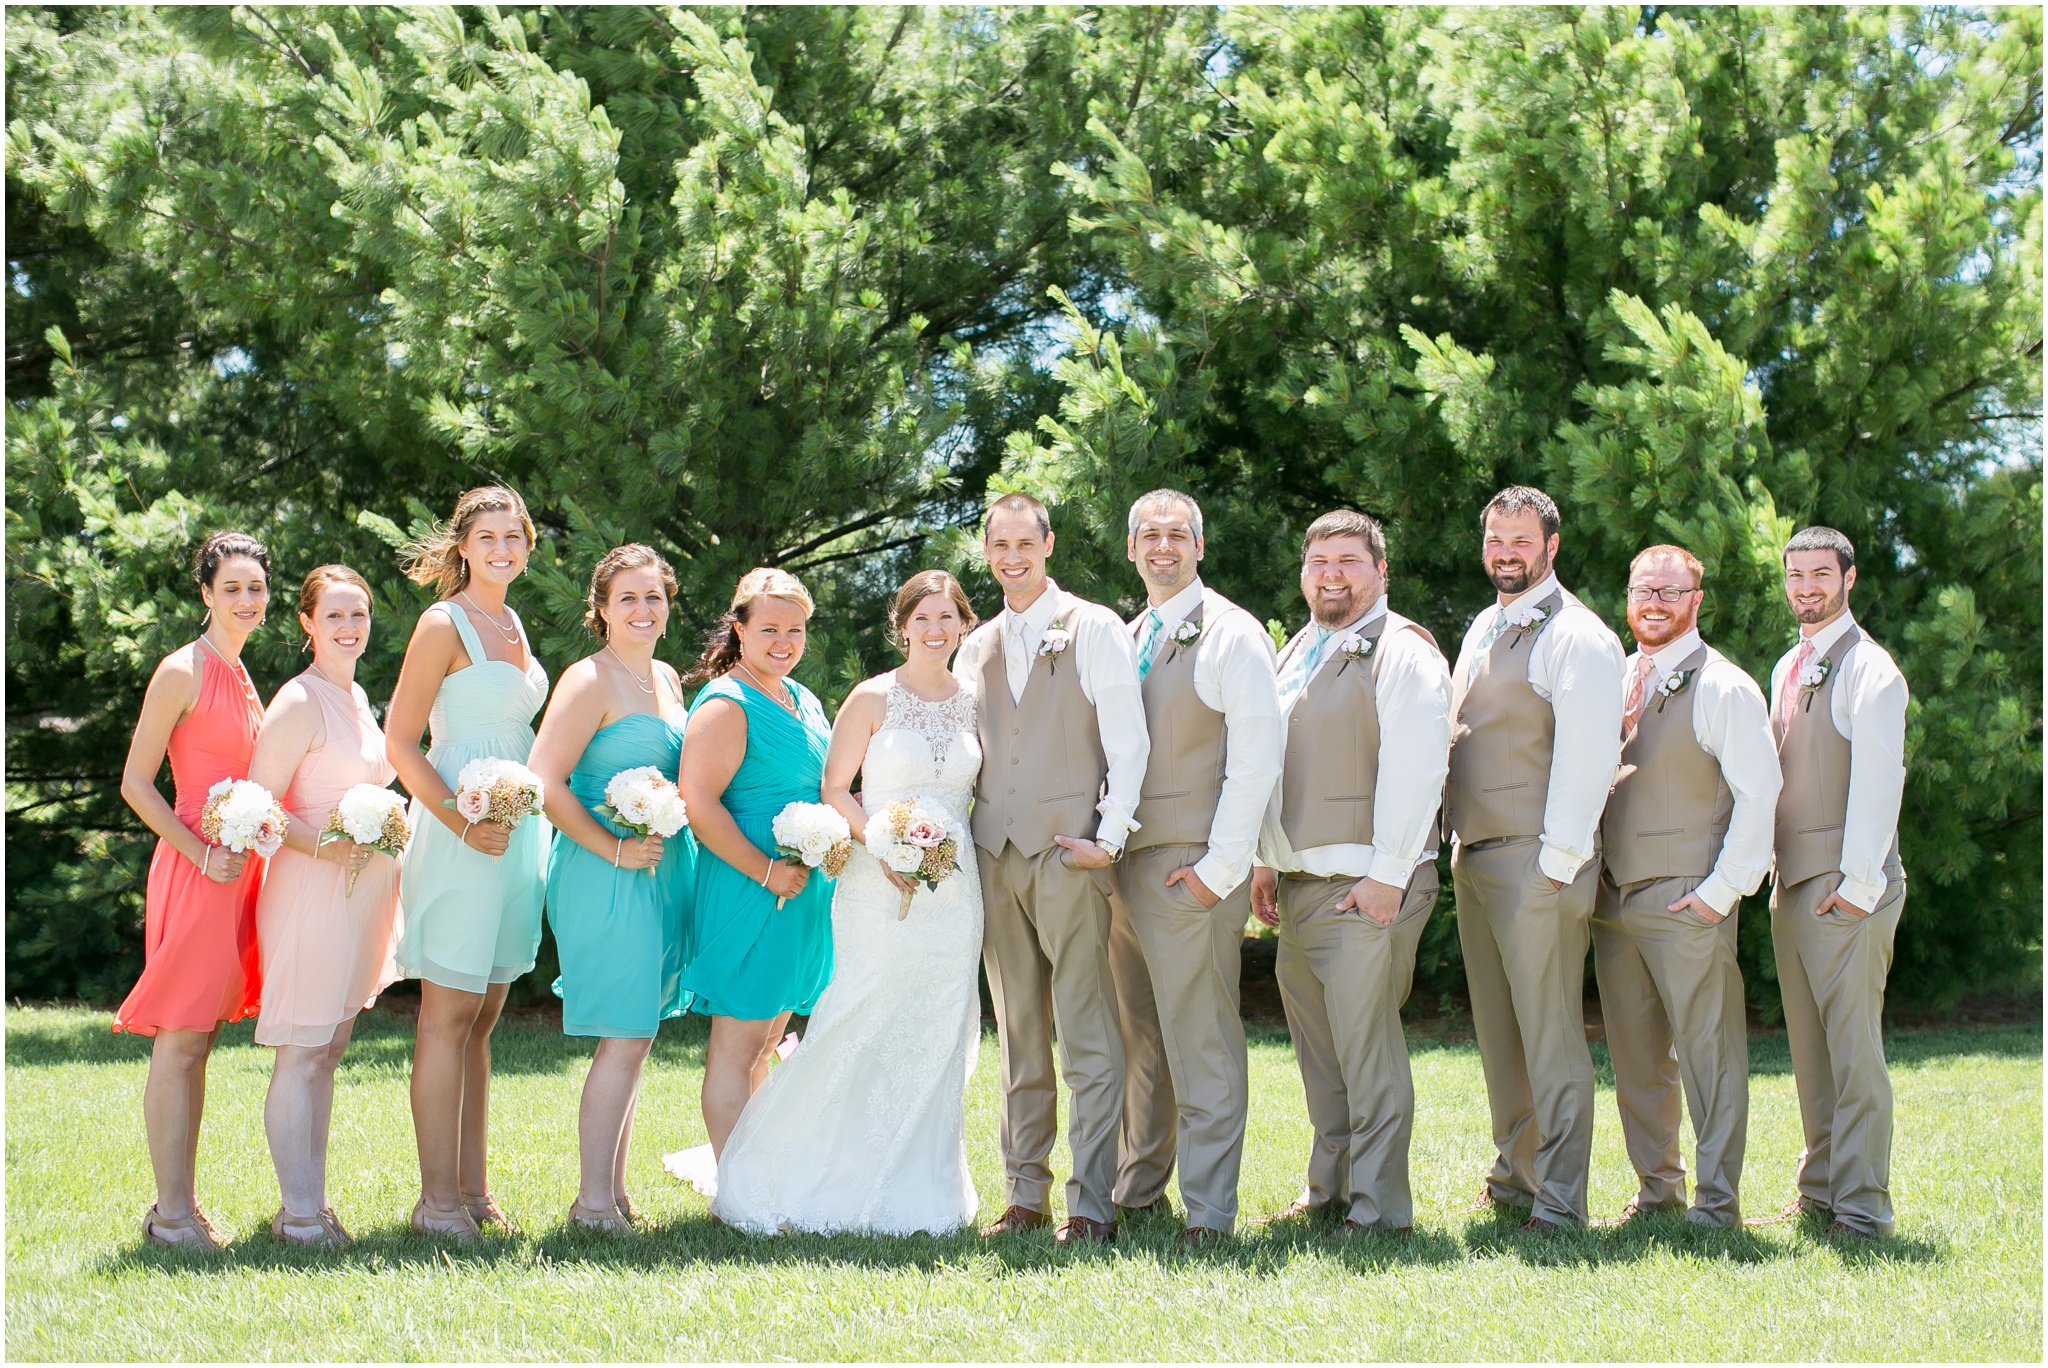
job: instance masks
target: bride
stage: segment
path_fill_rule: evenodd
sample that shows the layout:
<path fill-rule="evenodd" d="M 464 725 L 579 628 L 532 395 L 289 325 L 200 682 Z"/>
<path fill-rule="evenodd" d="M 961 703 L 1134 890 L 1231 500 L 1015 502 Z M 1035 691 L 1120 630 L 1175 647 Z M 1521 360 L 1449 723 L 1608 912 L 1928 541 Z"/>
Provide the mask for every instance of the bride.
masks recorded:
<path fill-rule="evenodd" d="M 856 685 L 837 715 L 821 795 L 848 818 L 855 851 L 837 882 L 832 911 L 835 968 L 799 1047 L 751 1097 L 716 1162 L 715 1182 L 703 1182 L 704 1148 L 669 1157 L 669 1168 L 713 1193 L 713 1216 L 751 1232 L 947 1233 L 972 1223 L 979 1203 L 967 1168 L 962 1097 L 978 1053 L 980 1028 L 977 980 L 984 910 L 966 811 L 981 762 L 973 699 L 948 670 L 948 660 L 976 619 L 960 585 L 945 571 L 925 570 L 905 582 L 893 602 L 892 633 L 907 654 L 904 666 Z M 959 867 L 931 891 L 885 867 L 862 847 L 869 817 L 901 798 L 914 798 L 943 815 L 959 846 Z M 864 804 L 851 796 L 856 774 L 862 776 Z"/>

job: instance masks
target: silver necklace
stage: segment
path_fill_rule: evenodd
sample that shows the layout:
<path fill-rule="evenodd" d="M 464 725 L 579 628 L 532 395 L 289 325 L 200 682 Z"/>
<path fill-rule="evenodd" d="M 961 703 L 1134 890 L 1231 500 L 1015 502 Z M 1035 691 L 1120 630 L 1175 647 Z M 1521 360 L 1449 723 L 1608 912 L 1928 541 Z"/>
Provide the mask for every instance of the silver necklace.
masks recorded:
<path fill-rule="evenodd" d="M 761 692 L 792 715 L 798 715 L 798 709 L 793 699 L 786 701 L 768 689 L 743 660 L 738 662 L 739 668 L 746 672 Z"/>
<path fill-rule="evenodd" d="M 246 696 L 250 698 L 257 698 L 258 694 L 245 666 L 238 661 L 231 661 L 208 640 L 203 631 L 196 641 L 229 668 L 231 674 L 241 686 Z"/>
<path fill-rule="evenodd" d="M 480 616 L 484 616 L 487 622 L 500 632 L 508 643 L 518 644 L 521 639 L 518 631 L 516 614 L 513 627 L 508 629 L 491 616 L 483 612 L 469 597 L 465 591 L 460 591 L 458 597 Z"/>
<path fill-rule="evenodd" d="M 641 691 L 652 696 L 655 692 L 653 685 L 654 671 L 651 667 L 648 679 L 644 683 L 640 678 L 624 661 L 610 645 L 607 642 L 604 649 L 627 671 Z"/>

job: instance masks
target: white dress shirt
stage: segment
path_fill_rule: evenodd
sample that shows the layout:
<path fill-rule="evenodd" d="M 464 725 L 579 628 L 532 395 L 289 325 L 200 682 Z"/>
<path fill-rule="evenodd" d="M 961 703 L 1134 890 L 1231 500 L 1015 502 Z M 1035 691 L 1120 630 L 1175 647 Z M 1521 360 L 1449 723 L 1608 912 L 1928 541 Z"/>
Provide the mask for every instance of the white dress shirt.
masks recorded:
<path fill-rule="evenodd" d="M 1623 650 L 1617 637 L 1594 612 L 1560 586 L 1554 573 L 1515 599 L 1516 604 L 1540 605 L 1554 590 L 1563 596 L 1557 616 L 1536 635 L 1528 665 L 1528 681 L 1536 693 L 1551 704 L 1554 715 L 1553 751 L 1538 864 L 1544 875 L 1560 883 L 1571 883 L 1593 854 L 1598 826 L 1617 771 L 1624 698 Z M 1466 679 L 1477 657 L 1479 644 L 1506 609 L 1498 606 L 1480 611 L 1466 631 L 1457 665 L 1457 677 Z"/>
<path fill-rule="evenodd" d="M 1706 662 L 1691 683 L 1693 732 L 1700 747 L 1717 761 L 1735 802 L 1717 863 L 1694 893 L 1724 917 L 1742 897 L 1756 891 L 1772 866 L 1776 804 L 1782 780 L 1766 702 L 1760 689 L 1745 671 L 1709 646 Z M 1644 687 L 1644 708 L 1656 706 L 1658 686 L 1703 644 L 1696 628 L 1652 651 L 1639 650 L 1626 661 L 1623 691 L 1626 702 L 1627 682 L 1645 656 L 1652 665 Z"/>
<path fill-rule="evenodd" d="M 1281 826 L 1281 795 L 1277 783 L 1267 807 L 1260 837 L 1260 862 L 1283 872 L 1325 877 L 1369 877 L 1382 884 L 1405 888 L 1418 865 L 1437 857 L 1434 817 L 1442 798 L 1449 758 L 1451 678 L 1446 660 L 1419 632 L 1406 630 L 1409 620 L 1390 611 L 1384 594 L 1356 622 L 1330 636 L 1318 671 L 1341 667 L 1343 644 L 1382 618 L 1389 619 L 1373 658 L 1378 665 L 1374 691 L 1379 737 L 1371 845 L 1339 843 L 1293 851 Z M 1311 649 L 1316 634 L 1305 631 L 1289 644 L 1290 652 Z"/>
<path fill-rule="evenodd" d="M 1133 657 L 1148 635 L 1148 613 L 1156 611 L 1162 623 L 1153 658 L 1156 666 L 1173 647 L 1172 633 L 1200 603 L 1204 607 L 1202 634 L 1194 646 L 1193 687 L 1202 704 L 1223 714 L 1226 737 L 1225 772 L 1204 856 L 1193 865 L 1196 877 L 1219 899 L 1228 896 L 1249 874 L 1267 804 L 1278 782 L 1284 745 L 1275 680 L 1275 653 L 1269 636 L 1256 619 L 1196 579 L 1164 604 L 1140 613 L 1130 624 Z"/>
<path fill-rule="evenodd" d="M 1832 691 L 1831 717 L 1837 730 L 1851 745 L 1851 759 L 1841 863 L 1840 896 L 1865 912 L 1875 909 L 1887 883 L 1884 864 L 1895 839 L 1905 776 L 1904 747 L 1908 684 L 1888 653 L 1866 636 L 1850 654 L 1846 673 L 1838 677 Z M 1848 612 L 1810 636 L 1814 662 L 1824 658 L 1855 621 Z M 1791 663 L 1799 648 L 1796 642 L 1773 669 L 1771 703 L 1774 717 L 1780 706 Z"/>
<path fill-rule="evenodd" d="M 1073 659 L 1082 693 L 1094 708 L 1107 765 L 1105 795 L 1096 807 L 1101 819 L 1095 840 L 1114 851 L 1121 850 L 1130 831 L 1149 756 L 1149 738 L 1132 644 L 1121 620 L 1108 607 L 1080 602 L 1079 611 L 1068 611 L 1061 623 L 1072 635 L 1063 659 Z M 1005 608 L 991 626 L 1004 651 L 1006 672 L 1014 702 L 1020 702 L 1040 645 L 1064 596 L 1050 578 L 1040 596 L 1020 614 Z M 956 666 L 964 683 L 977 688 L 979 670 L 960 661 Z"/>

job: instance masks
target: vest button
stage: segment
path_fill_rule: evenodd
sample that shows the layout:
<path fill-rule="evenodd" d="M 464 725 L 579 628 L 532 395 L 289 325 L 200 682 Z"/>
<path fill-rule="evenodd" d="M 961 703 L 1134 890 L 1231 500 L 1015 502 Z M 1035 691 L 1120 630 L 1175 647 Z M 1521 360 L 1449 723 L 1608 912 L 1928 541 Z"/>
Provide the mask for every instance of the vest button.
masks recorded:
<path fill-rule="evenodd" d="M 1019 758 L 1014 755 L 1011 759 L 1012 766 L 1019 763 Z"/>
<path fill-rule="evenodd" d="M 1014 826 L 1014 819 L 1006 819 L 1006 827 Z"/>
<path fill-rule="evenodd" d="M 1007 791 L 1009 794 L 1014 795 L 1016 791 L 1015 786 L 1010 786 Z"/>
<path fill-rule="evenodd" d="M 1019 735 L 1020 731 L 1018 727 L 1013 726 L 1012 732 L 1013 736 Z"/>

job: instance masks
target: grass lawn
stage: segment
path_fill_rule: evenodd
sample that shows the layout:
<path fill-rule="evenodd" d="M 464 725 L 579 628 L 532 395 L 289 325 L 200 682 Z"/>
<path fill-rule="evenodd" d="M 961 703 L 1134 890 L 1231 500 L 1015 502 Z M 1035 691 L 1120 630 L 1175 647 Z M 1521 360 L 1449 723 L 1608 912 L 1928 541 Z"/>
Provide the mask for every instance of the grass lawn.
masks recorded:
<path fill-rule="evenodd" d="M 1489 1154 L 1479 1057 L 1469 1044 L 1415 1039 L 1417 1235 L 1326 1247 L 1315 1230 L 1248 1229 L 1241 1239 L 1190 1255 L 1174 1249 L 1175 1221 L 1132 1227 L 1112 1249 L 1059 1250 L 1044 1232 L 987 1245 L 974 1238 L 752 1238 L 709 1224 L 703 1199 L 659 1171 L 659 1153 L 705 1139 L 696 1103 L 705 1036 L 701 1020 L 665 1026 L 640 1109 L 635 1194 L 653 1229 L 624 1239 L 568 1233 L 560 1222 L 575 1192 L 575 1100 L 589 1052 L 538 1017 L 508 1021 L 498 1034 L 493 1186 L 524 1234 L 449 1252 L 403 1230 L 417 1182 L 406 1090 L 410 1020 L 380 1012 L 364 1017 L 341 1073 L 333 1136 L 332 1200 L 359 1243 L 332 1254 L 283 1248 L 266 1234 L 278 1198 L 260 1124 L 271 1053 L 252 1044 L 250 1024 L 228 1030 L 212 1070 L 199 1190 L 232 1246 L 213 1260 L 150 1249 L 138 1233 L 151 1188 L 139 1110 L 148 1042 L 110 1034 L 105 1013 L 13 1008 L 6 1027 L 6 1353 L 10 1359 L 1442 1359 L 2037 1359 L 2042 1355 L 2042 1037 L 2037 1026 L 1899 1033 L 1890 1041 L 1899 1116 L 1893 1173 L 1900 1237 L 1877 1248 L 1835 1249 L 1793 1224 L 1716 1234 L 1658 1217 L 1645 1228 L 1528 1239 L 1466 1209 Z M 1309 1132 L 1285 1032 L 1262 1031 L 1253 1038 L 1251 1122 L 1241 1192 L 1246 1215 L 1277 1208 L 1295 1195 Z M 1793 1086 L 1782 1036 L 1753 1041 L 1753 1106 L 1744 1197 L 1753 1216 L 1787 1200 L 1799 1139 Z M 985 1215 L 999 1198 L 992 1035 L 969 1090 L 969 1141 Z M 1614 1215 L 1633 1191 L 1600 1051 L 1603 1084 L 1591 1185 L 1594 1215 Z"/>

